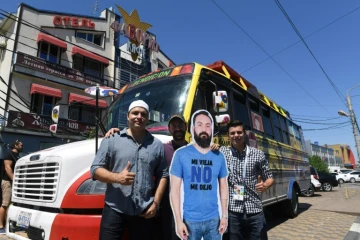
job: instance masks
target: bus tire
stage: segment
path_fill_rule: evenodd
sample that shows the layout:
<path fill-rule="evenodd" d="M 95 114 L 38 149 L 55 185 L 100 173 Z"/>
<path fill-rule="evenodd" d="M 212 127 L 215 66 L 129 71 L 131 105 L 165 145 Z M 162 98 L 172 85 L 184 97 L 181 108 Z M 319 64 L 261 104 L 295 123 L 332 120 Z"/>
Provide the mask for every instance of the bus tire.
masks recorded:
<path fill-rule="evenodd" d="M 283 206 L 284 212 L 285 215 L 290 218 L 294 218 L 298 215 L 299 207 L 298 197 L 297 193 L 295 189 L 295 187 L 293 187 L 292 191 L 292 195 L 291 199 L 288 199 L 283 202 Z"/>

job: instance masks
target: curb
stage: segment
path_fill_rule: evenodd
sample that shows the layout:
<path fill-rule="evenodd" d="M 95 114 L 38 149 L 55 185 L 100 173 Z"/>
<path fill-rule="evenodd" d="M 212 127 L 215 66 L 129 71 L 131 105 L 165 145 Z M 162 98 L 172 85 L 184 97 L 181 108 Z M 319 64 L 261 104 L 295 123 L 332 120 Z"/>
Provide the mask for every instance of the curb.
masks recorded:
<path fill-rule="evenodd" d="M 360 238 L 360 217 L 357 217 L 352 225 L 349 230 L 347 234 L 344 239 L 345 240 L 359 240 Z"/>

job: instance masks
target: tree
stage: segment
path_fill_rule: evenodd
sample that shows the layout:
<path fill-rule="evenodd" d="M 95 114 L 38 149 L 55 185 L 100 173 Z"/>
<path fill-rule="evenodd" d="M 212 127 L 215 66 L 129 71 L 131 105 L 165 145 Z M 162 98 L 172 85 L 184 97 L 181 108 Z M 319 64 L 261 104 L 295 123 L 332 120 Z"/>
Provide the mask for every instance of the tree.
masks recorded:
<path fill-rule="evenodd" d="M 314 155 L 309 158 L 310 165 L 314 167 L 317 171 L 325 172 L 327 173 L 329 172 L 328 165 L 325 161 L 324 161 L 318 156 Z"/>

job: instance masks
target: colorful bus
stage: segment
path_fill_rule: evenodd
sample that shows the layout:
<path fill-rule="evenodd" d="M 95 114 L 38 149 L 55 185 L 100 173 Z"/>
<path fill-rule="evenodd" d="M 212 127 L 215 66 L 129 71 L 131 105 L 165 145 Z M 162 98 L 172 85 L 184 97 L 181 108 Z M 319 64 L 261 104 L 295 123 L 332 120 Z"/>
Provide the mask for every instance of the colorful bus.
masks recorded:
<path fill-rule="evenodd" d="M 310 187 L 310 171 L 308 159 L 304 149 L 305 145 L 301 128 L 292 121 L 289 112 L 261 92 L 252 84 L 222 61 L 205 66 L 195 63 L 179 65 L 143 76 L 120 89 L 103 120 L 106 130 L 113 127 L 122 128 L 127 126 L 127 109 L 132 101 L 141 99 L 148 103 L 150 109 L 148 130 L 163 142 L 168 142 L 171 138 L 167 128 L 169 118 L 175 113 L 181 113 L 189 124 L 191 114 L 198 109 L 207 109 L 216 121 L 214 141 L 222 145 L 228 145 L 229 141 L 226 135 L 226 124 L 230 119 L 242 120 L 247 131 L 247 143 L 264 151 L 267 157 L 275 178 L 274 186 L 261 195 L 264 206 L 277 204 L 288 217 L 296 217 L 298 210 L 298 196 Z M 93 139 L 63 145 L 36 152 L 22 158 L 16 163 L 13 185 L 12 204 L 9 208 L 6 228 L 7 236 L 17 239 L 60 239 L 65 240 L 98 239 L 99 229 L 104 199 L 106 184 L 91 179 L 89 170 L 95 154 L 95 142 Z M 191 141 L 190 130 L 186 135 L 187 140 Z"/>

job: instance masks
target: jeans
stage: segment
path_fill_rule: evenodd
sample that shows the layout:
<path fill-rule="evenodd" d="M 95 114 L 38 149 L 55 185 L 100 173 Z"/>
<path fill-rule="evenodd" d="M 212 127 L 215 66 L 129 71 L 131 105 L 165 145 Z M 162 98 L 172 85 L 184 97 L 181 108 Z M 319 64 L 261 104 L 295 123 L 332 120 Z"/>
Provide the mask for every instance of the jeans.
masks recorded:
<path fill-rule="evenodd" d="M 256 214 L 252 214 L 240 213 L 229 211 L 228 228 L 228 236 L 230 240 L 249 240 L 247 239 L 256 240 L 266 240 L 268 239 L 267 235 L 267 231 L 266 220 L 263 212 L 258 213 Z"/>
<path fill-rule="evenodd" d="M 117 212 L 109 207 L 106 203 L 103 210 L 102 217 L 100 227 L 100 233 L 99 240 L 121 240 L 124 234 L 126 228 L 128 229 L 129 237 L 128 239 L 133 240 L 146 240 L 150 238 L 153 234 L 153 218 L 148 219 L 138 216 L 132 216 L 124 214 Z"/>
<path fill-rule="evenodd" d="M 193 222 L 184 220 L 184 222 L 186 226 L 189 233 L 189 235 L 188 240 L 200 240 L 203 236 L 203 240 L 221 240 L 222 236 L 220 234 L 218 229 L 219 229 L 220 218 L 216 216 L 216 218 L 209 220 L 197 222 Z"/>

